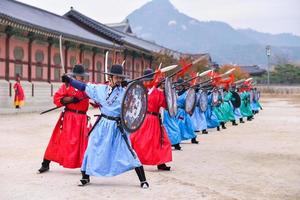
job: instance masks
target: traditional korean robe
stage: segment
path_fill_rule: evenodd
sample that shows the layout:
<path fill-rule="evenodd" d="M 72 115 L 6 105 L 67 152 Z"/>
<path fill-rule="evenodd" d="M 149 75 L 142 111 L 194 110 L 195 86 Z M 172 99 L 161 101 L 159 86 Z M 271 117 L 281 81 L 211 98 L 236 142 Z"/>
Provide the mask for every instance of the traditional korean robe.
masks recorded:
<path fill-rule="evenodd" d="M 120 130 L 117 126 L 117 121 L 101 117 L 98 123 L 94 127 L 90 135 L 88 145 L 84 157 L 81 169 L 83 171 L 88 175 L 95 176 L 115 176 L 135 168 L 141 166 L 140 162 L 134 151 L 131 152 L 126 144 L 125 140 L 122 136 Z M 97 103 L 101 105 L 101 114 L 112 117 L 120 117 L 121 109 L 121 102 L 125 92 L 125 89 L 121 87 L 115 87 L 110 96 L 111 87 L 107 85 L 103 85 L 87 84 L 85 91 L 88 96 Z M 127 141 L 129 141 L 128 134 L 126 134 Z"/>
<path fill-rule="evenodd" d="M 66 168 L 80 168 L 82 163 L 83 156 L 88 142 L 88 133 L 90 127 L 88 123 L 88 117 L 85 113 L 87 112 L 89 104 L 89 100 L 84 92 L 80 91 L 76 89 L 71 86 L 67 87 L 64 83 L 55 94 L 53 99 L 55 106 L 63 106 L 61 103 L 61 99 L 64 97 L 75 97 L 79 99 L 86 98 L 75 104 L 74 103 L 66 105 L 67 111 L 62 112 L 58 120 L 54 129 L 49 143 L 45 153 L 44 158 L 51 161 L 54 161 Z M 78 113 L 78 111 L 81 112 L 83 113 Z"/>
<path fill-rule="evenodd" d="M 144 121 L 140 128 L 135 132 L 130 135 L 131 143 L 133 148 L 137 154 L 140 160 L 143 165 L 159 165 L 168 162 L 172 161 L 172 150 L 170 141 L 165 129 L 162 123 L 159 118 L 159 110 L 161 107 L 166 108 L 166 103 L 164 93 L 160 90 L 154 87 L 149 89 L 148 96 L 148 108 L 146 116 Z"/>
<path fill-rule="evenodd" d="M 196 135 L 194 131 L 193 123 L 191 119 L 189 114 L 184 110 L 186 95 L 187 97 L 187 92 L 184 92 L 184 93 L 179 96 L 178 95 L 177 102 L 178 110 L 176 116 L 176 120 L 181 132 L 181 140 L 186 140 L 191 139 L 196 137 Z"/>
<path fill-rule="evenodd" d="M 215 128 L 219 126 L 220 124 L 220 122 L 217 117 L 213 111 L 212 98 L 212 94 L 209 94 L 208 97 L 208 107 L 205 113 L 206 120 L 208 128 Z"/>
<path fill-rule="evenodd" d="M 24 91 L 20 83 L 21 82 L 16 82 L 13 87 L 15 92 L 14 102 L 14 106 L 19 106 L 19 107 L 23 105 L 24 105 L 25 98 Z"/>

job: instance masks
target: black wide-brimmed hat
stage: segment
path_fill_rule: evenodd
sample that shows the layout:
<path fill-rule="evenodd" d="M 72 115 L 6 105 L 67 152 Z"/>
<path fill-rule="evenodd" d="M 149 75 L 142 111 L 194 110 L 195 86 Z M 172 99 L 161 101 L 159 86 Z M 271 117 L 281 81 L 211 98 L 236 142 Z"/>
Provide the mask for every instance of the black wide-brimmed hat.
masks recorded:
<path fill-rule="evenodd" d="M 123 73 L 123 66 L 118 64 L 114 64 L 116 65 L 112 65 L 110 71 L 111 72 L 104 72 L 104 74 L 112 75 L 115 76 L 127 78 L 128 76 Z"/>
<path fill-rule="evenodd" d="M 154 79 L 154 75 L 153 70 L 154 69 L 148 68 L 144 70 L 143 75 L 144 76 L 146 76 L 146 77 L 145 77 L 141 80 L 145 81 L 149 81 Z M 149 75 L 147 76 L 146 75 Z"/>
<path fill-rule="evenodd" d="M 90 75 L 89 74 L 85 72 L 85 70 L 83 66 L 84 65 L 78 64 L 74 65 L 74 66 L 71 73 L 69 73 L 73 76 L 82 76 L 86 77 Z"/>

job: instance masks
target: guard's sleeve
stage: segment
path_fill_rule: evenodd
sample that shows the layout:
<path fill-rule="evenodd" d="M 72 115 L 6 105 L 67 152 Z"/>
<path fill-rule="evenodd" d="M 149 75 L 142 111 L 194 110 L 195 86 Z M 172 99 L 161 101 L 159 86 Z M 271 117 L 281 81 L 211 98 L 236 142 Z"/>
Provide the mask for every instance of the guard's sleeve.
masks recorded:
<path fill-rule="evenodd" d="M 77 89 L 81 91 L 85 91 L 86 85 L 86 83 L 73 79 L 70 79 L 69 82 L 70 85 Z"/>
<path fill-rule="evenodd" d="M 104 93 L 104 89 L 105 85 L 100 85 L 88 83 L 85 88 L 85 92 L 89 98 L 95 101 L 96 103 L 101 104 L 101 102 L 102 98 L 101 98 L 103 94 L 101 93 Z"/>
<path fill-rule="evenodd" d="M 58 107 L 63 106 L 62 102 L 61 104 L 61 99 L 66 96 L 67 96 L 67 93 L 66 86 L 64 83 L 54 95 L 53 99 L 53 103 Z"/>

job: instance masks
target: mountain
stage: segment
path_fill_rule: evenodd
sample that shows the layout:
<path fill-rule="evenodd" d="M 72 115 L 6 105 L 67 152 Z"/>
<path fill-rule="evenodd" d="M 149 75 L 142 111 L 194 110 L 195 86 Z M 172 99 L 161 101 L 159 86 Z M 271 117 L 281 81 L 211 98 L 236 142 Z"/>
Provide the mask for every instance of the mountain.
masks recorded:
<path fill-rule="evenodd" d="M 251 64 L 266 64 L 265 45 L 271 45 L 274 57 L 287 57 L 291 60 L 300 60 L 300 37 L 287 33 L 274 35 L 266 33 L 262 33 L 249 29 L 235 29 L 226 23 L 217 21 L 212 21 L 206 22 L 198 20 L 181 13 L 171 4 L 169 0 L 152 0 L 133 12 L 126 17 L 128 18 L 133 32 L 138 36 L 176 50 L 189 53 L 201 53 L 206 52 L 210 53 L 213 59 L 220 63 L 235 63 L 248 65 Z"/>

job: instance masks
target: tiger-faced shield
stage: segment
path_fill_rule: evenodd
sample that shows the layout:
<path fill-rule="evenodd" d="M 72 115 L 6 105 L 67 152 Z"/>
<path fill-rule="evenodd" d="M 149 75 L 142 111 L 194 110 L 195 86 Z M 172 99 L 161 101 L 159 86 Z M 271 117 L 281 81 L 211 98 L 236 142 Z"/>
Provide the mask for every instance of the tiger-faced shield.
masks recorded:
<path fill-rule="evenodd" d="M 191 88 L 187 91 L 187 95 L 185 101 L 185 110 L 188 114 L 192 115 L 194 111 L 196 104 L 196 94 L 194 89 L 192 88 Z"/>
<path fill-rule="evenodd" d="M 129 132 L 133 132 L 137 130 L 142 124 L 146 115 L 147 110 L 148 98 L 148 94 L 146 89 L 143 84 L 139 81 L 135 81 L 128 85 L 123 98 L 121 108 L 121 122 L 123 126 L 124 129 Z"/>
<path fill-rule="evenodd" d="M 208 97 L 206 92 L 204 91 L 200 91 L 199 98 L 199 106 L 201 111 L 204 112 L 207 110 L 208 102 Z"/>
<path fill-rule="evenodd" d="M 212 93 L 212 105 L 215 106 L 215 107 L 220 105 L 219 96 L 219 91 L 217 90 L 213 90 Z"/>
<path fill-rule="evenodd" d="M 234 108 L 239 108 L 241 105 L 241 100 L 240 96 L 237 92 L 233 91 L 231 91 L 232 95 L 232 96 L 230 100 Z"/>
<path fill-rule="evenodd" d="M 172 117 L 174 117 L 176 115 L 177 111 L 177 104 L 176 104 L 177 100 L 174 96 L 175 91 L 173 90 L 172 85 L 171 79 L 168 76 L 165 80 L 164 91 L 166 101 L 169 115 Z M 175 107 L 176 106 L 176 109 Z"/>
<path fill-rule="evenodd" d="M 259 101 L 260 97 L 260 91 L 255 90 L 254 95 L 254 99 L 256 102 Z"/>

